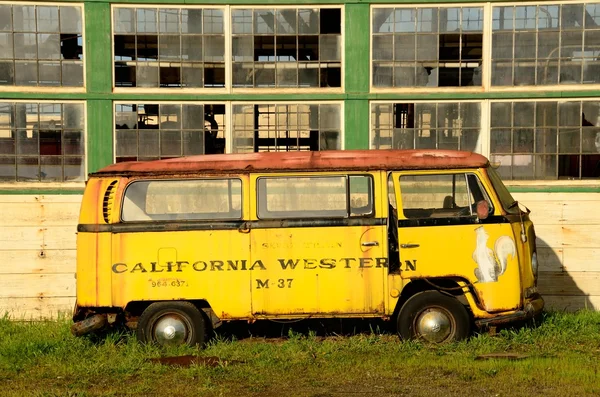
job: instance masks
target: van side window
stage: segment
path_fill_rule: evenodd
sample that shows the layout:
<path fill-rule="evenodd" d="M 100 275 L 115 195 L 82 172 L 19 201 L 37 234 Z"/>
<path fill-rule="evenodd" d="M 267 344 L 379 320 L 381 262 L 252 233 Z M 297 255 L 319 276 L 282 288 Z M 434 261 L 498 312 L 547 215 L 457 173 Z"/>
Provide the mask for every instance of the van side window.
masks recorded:
<path fill-rule="evenodd" d="M 400 184 L 403 214 L 405 218 L 456 217 L 475 215 L 475 204 L 481 200 L 486 200 L 491 205 L 490 201 L 478 179 L 475 174 L 444 174 L 441 175 L 400 176 Z"/>
<path fill-rule="evenodd" d="M 126 189 L 122 208 L 121 219 L 126 222 L 144 221 L 189 220 L 241 219 L 242 184 L 239 179 L 191 179 L 189 180 L 165 180 L 137 181 L 130 184 Z"/>
<path fill-rule="evenodd" d="M 263 177 L 258 179 L 258 217 L 262 219 L 295 218 L 321 218 L 326 217 L 339 218 L 372 216 L 374 212 L 373 205 L 373 182 L 371 177 L 367 175 L 353 175 L 349 176 L 287 177 Z"/>

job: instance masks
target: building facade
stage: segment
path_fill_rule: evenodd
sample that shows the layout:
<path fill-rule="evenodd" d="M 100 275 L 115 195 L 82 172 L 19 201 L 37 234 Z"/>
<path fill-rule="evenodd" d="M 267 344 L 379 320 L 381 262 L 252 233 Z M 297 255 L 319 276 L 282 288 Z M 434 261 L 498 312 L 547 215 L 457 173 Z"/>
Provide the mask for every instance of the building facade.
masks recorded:
<path fill-rule="evenodd" d="M 600 173 L 600 1 L 471 2 L 321 0 L 317 1 L 151 1 L 141 2 L 95 0 L 79 2 L 0 2 L 0 267 L 0 310 L 15 318 L 48 317 L 71 310 L 74 303 L 75 237 L 79 203 L 87 174 L 113 162 L 167 158 L 203 153 L 400 148 L 436 148 L 470 150 L 489 156 L 516 197 L 534 212 L 541 265 L 540 287 L 550 307 L 559 309 L 600 308 Z"/>

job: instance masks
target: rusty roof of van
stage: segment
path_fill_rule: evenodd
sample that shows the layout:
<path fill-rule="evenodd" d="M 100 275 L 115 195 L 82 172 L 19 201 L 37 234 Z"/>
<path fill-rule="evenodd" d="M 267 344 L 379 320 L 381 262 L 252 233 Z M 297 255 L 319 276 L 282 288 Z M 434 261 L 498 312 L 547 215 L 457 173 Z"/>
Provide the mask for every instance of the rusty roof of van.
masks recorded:
<path fill-rule="evenodd" d="M 408 150 L 387 149 L 383 150 L 346 150 L 324 151 L 270 152 L 239 154 L 221 154 L 199 155 L 161 160 L 124 162 L 110 165 L 90 175 L 96 176 L 109 175 L 174 174 L 236 172 L 269 172 L 293 170 L 373 170 L 377 169 L 392 170 L 423 169 L 475 168 L 485 166 L 489 163 L 486 157 L 472 152 L 448 150 Z"/>

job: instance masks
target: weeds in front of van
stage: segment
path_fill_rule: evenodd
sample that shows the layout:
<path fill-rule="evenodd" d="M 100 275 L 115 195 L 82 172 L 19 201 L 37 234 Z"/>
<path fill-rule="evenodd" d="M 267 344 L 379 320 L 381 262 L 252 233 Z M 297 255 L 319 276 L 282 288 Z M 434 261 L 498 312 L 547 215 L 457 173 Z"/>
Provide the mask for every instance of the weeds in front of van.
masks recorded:
<path fill-rule="evenodd" d="M 117 395 L 291 395 L 349 395 L 398 394 L 415 395 L 565 395 L 591 395 L 600 393 L 600 312 L 581 312 L 576 314 L 553 313 L 546 315 L 540 326 L 501 330 L 495 337 L 485 334 L 477 335 L 464 342 L 435 346 L 414 342 L 400 342 L 394 334 L 373 330 L 348 336 L 330 335 L 292 330 L 277 338 L 255 336 L 240 338 L 221 335 L 213 338 L 205 350 L 183 347 L 164 350 L 138 343 L 130 332 L 114 332 L 99 338 L 73 338 L 69 332 L 70 321 L 65 320 L 54 322 L 15 322 L 0 318 L 0 380 L 3 395 L 76 396 Z M 222 358 L 215 366 L 196 364 L 186 368 L 163 365 L 149 362 L 150 357 L 196 355 Z M 477 358 L 489 353 L 515 353 L 516 361 L 509 357 L 483 360 Z"/>

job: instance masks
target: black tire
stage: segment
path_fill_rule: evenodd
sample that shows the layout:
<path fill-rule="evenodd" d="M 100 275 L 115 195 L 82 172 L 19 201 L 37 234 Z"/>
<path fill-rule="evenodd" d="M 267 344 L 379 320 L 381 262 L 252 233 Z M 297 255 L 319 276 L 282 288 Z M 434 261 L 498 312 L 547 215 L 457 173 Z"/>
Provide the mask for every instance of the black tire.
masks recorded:
<path fill-rule="evenodd" d="M 397 330 L 401 339 L 406 340 L 415 339 L 433 343 L 442 343 L 466 339 L 471 331 L 471 320 L 465 306 L 453 297 L 437 291 L 425 291 L 416 294 L 407 300 L 401 308 L 397 318 Z"/>
<path fill-rule="evenodd" d="M 191 302 L 156 302 L 147 307 L 139 318 L 136 334 L 139 341 L 143 343 L 157 344 L 162 346 L 173 345 L 204 346 L 206 337 L 206 321 L 202 313 Z"/>

